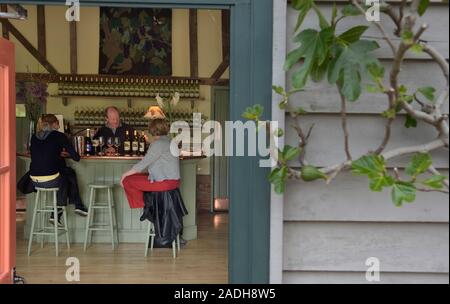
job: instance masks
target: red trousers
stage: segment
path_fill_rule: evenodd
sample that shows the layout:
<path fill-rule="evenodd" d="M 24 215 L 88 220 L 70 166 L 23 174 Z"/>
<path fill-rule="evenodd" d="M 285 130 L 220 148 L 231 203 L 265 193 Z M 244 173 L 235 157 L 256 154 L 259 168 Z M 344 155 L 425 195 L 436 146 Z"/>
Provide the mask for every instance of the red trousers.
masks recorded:
<path fill-rule="evenodd" d="M 147 174 L 139 174 L 126 177 L 123 182 L 124 189 L 130 206 L 130 208 L 144 208 L 144 192 L 158 192 L 174 190 L 180 187 L 180 180 L 167 180 L 159 182 L 150 182 L 148 178 L 150 176 Z"/>

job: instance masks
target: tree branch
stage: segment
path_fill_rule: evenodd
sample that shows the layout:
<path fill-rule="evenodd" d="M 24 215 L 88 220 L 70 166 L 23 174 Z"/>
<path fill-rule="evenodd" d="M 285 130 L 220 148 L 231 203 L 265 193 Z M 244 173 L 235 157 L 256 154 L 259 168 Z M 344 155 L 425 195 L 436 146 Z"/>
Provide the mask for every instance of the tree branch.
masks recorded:
<path fill-rule="evenodd" d="M 349 143 L 349 134 L 347 124 L 347 118 L 346 113 L 347 115 L 346 106 L 346 100 L 338 86 L 338 90 L 341 100 L 341 119 L 342 127 L 344 135 L 344 149 L 346 154 L 347 160 L 352 160 Z"/>
<path fill-rule="evenodd" d="M 373 22 L 382 34 L 384 40 L 387 42 L 391 49 L 393 54 L 395 55 L 396 51 L 396 49 L 392 41 L 389 37 L 384 28 L 379 22 Z M 366 12 L 365 11 L 362 6 L 361 6 L 357 0 L 351 0 L 353 4 L 354 5 L 365 15 Z"/>
<path fill-rule="evenodd" d="M 433 141 L 426 144 L 407 147 L 403 147 L 391 150 L 382 154 L 385 159 L 386 160 L 394 158 L 403 155 L 421 152 L 425 153 L 434 150 L 445 147 L 445 143 L 440 139 L 437 139 Z"/>
<path fill-rule="evenodd" d="M 391 135 L 391 131 L 392 127 L 395 117 L 390 117 L 392 118 L 388 118 L 386 123 L 385 130 L 385 134 L 382 142 L 379 147 L 375 150 L 375 154 L 379 154 L 383 152 L 387 145 L 390 139 Z M 386 93 L 388 94 L 389 102 L 389 106 L 388 111 L 396 110 L 395 109 L 395 92 L 392 88 Z"/>
<path fill-rule="evenodd" d="M 431 174 L 436 175 L 442 175 L 434 166 L 430 166 L 428 170 Z M 447 179 L 443 181 L 444 186 L 445 186 L 448 190 L 450 186 L 449 185 L 449 180 Z"/>
<path fill-rule="evenodd" d="M 447 194 L 449 194 L 449 190 L 445 189 L 438 189 L 424 188 L 416 187 L 416 190 L 420 192 L 437 192 Z"/>
<path fill-rule="evenodd" d="M 426 44 L 427 43 L 422 43 L 421 45 L 424 52 L 428 54 L 440 67 L 445 77 L 447 82 L 447 87 L 449 84 L 449 65 L 445 57 L 440 54 L 436 49 L 431 46 Z"/>

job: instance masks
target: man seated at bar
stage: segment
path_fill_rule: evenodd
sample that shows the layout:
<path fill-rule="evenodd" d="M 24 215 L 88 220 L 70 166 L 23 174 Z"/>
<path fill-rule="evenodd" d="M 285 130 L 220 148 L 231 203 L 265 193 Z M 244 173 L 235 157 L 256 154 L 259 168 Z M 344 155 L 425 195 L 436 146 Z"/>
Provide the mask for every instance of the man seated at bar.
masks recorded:
<path fill-rule="evenodd" d="M 110 137 L 120 137 L 120 146 L 116 152 L 115 147 L 109 147 L 104 151 L 108 154 L 113 154 L 117 152 L 122 156 L 124 153 L 124 148 L 123 144 L 126 136 L 126 133 L 128 130 L 130 138 L 133 136 L 134 132 L 133 128 L 121 122 L 120 116 L 120 112 L 116 106 L 110 106 L 105 109 L 104 115 L 105 114 L 106 125 L 98 129 L 93 139 L 97 139 L 100 137 L 104 137 L 105 141 Z"/>

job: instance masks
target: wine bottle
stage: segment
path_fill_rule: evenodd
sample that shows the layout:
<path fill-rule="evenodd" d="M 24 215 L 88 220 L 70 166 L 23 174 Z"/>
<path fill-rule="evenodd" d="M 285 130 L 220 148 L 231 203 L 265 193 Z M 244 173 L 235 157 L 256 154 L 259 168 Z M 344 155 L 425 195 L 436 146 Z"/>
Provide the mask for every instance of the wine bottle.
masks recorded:
<path fill-rule="evenodd" d="M 126 134 L 124 142 L 124 150 L 125 156 L 130 156 L 131 144 L 129 132 L 127 129 Z"/>
<path fill-rule="evenodd" d="M 133 156 L 137 156 L 139 153 L 139 138 L 137 132 L 137 130 L 134 130 L 133 138 L 132 143 L 132 152 Z"/>
<path fill-rule="evenodd" d="M 139 138 L 139 154 L 143 156 L 144 154 L 145 156 L 146 150 L 146 144 L 145 135 L 144 131 L 142 131 L 141 136 Z"/>
<path fill-rule="evenodd" d="M 87 129 L 85 140 L 85 154 L 86 156 L 90 156 L 94 155 L 93 146 L 91 138 L 91 134 L 90 129 Z"/>

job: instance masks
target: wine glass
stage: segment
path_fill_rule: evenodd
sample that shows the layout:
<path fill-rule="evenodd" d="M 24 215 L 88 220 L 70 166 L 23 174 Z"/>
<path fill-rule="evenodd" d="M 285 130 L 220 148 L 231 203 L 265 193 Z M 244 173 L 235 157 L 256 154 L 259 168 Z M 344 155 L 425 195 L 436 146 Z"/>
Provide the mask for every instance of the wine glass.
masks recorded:
<path fill-rule="evenodd" d="M 114 137 L 113 141 L 115 149 L 116 149 L 116 151 L 115 155 L 118 156 L 119 156 L 119 148 L 121 144 L 120 139 L 119 137 Z"/>
<path fill-rule="evenodd" d="M 109 148 L 113 147 L 114 143 L 113 137 L 108 137 L 107 140 L 107 147 Z"/>
<path fill-rule="evenodd" d="M 99 156 L 103 156 L 104 155 L 103 150 L 104 145 L 105 147 L 105 138 L 104 136 L 100 136 L 98 139 L 100 148 Z"/>
<path fill-rule="evenodd" d="M 92 144 L 94 148 L 94 155 L 97 155 L 97 151 L 99 146 L 99 140 L 97 139 L 93 139 L 92 142 Z"/>

